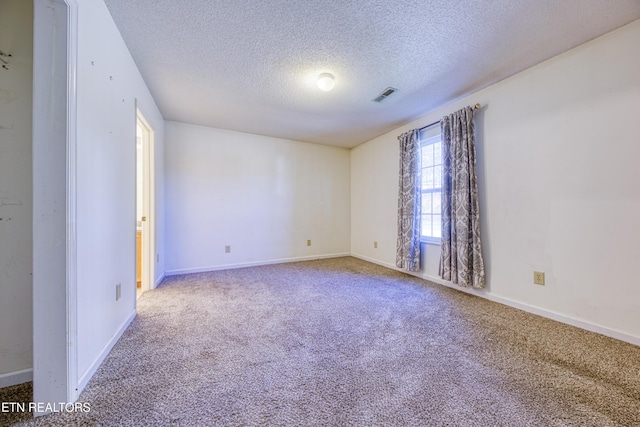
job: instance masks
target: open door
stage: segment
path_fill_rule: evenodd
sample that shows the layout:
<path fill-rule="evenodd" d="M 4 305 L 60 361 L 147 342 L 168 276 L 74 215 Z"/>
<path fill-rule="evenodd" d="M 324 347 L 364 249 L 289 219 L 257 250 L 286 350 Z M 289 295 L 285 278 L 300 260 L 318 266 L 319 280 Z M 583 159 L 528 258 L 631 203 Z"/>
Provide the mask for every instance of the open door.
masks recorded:
<path fill-rule="evenodd" d="M 153 130 L 138 109 L 136 124 L 136 292 L 137 298 L 144 292 L 153 288 L 152 282 L 153 278 L 153 245 L 154 239 L 153 214 L 153 167 L 152 163 L 153 147 Z"/>

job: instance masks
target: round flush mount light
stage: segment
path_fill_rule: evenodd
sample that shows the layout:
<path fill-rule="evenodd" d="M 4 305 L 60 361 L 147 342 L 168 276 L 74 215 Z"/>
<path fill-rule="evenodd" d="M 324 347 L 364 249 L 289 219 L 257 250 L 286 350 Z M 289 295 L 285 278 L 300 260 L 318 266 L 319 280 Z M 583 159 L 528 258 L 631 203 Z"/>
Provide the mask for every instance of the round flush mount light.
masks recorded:
<path fill-rule="evenodd" d="M 318 87 L 323 91 L 329 91 L 333 89 L 335 85 L 334 77 L 332 74 L 328 73 L 321 73 L 318 78 L 317 83 Z"/>

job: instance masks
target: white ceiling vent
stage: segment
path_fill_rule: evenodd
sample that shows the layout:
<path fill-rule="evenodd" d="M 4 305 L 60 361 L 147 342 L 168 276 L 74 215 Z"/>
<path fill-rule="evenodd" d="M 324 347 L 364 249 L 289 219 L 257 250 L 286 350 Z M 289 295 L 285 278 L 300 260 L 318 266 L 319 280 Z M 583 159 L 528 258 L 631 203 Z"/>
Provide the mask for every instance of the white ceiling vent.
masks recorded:
<path fill-rule="evenodd" d="M 392 87 L 388 87 L 377 97 L 373 100 L 376 102 L 380 102 L 392 94 L 397 91 L 397 89 Z"/>

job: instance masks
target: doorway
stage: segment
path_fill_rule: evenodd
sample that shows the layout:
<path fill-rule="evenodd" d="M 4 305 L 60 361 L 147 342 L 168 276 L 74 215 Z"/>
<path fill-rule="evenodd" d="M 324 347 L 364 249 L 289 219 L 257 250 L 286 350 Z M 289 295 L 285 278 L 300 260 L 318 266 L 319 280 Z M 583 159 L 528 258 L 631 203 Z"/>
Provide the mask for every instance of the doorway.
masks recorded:
<path fill-rule="evenodd" d="M 138 109 L 136 120 L 136 300 L 146 291 L 152 289 L 151 281 L 153 277 L 152 247 L 153 237 L 152 216 L 153 196 L 153 169 L 152 165 L 153 131 Z"/>

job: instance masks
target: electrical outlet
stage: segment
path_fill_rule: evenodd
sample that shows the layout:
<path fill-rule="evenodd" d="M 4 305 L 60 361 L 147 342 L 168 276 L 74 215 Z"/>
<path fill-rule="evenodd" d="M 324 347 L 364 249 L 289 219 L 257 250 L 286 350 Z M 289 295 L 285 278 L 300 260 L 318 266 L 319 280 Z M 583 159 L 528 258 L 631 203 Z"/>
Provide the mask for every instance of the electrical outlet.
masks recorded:
<path fill-rule="evenodd" d="M 119 284 L 116 284 L 116 301 L 118 301 L 121 297 L 121 283 L 117 283 Z"/>
<path fill-rule="evenodd" d="M 534 284 L 543 285 L 545 284 L 545 273 L 543 272 L 534 271 Z"/>
<path fill-rule="evenodd" d="M 231 253 L 231 247 L 230 245 L 227 245 L 224 247 L 225 253 Z"/>
<path fill-rule="evenodd" d="M 307 241 L 307 246 L 311 246 L 311 241 L 309 238 Z"/>
<path fill-rule="evenodd" d="M 378 247 L 378 243 L 379 242 L 375 241 L 374 240 L 373 247 L 377 249 Z"/>

